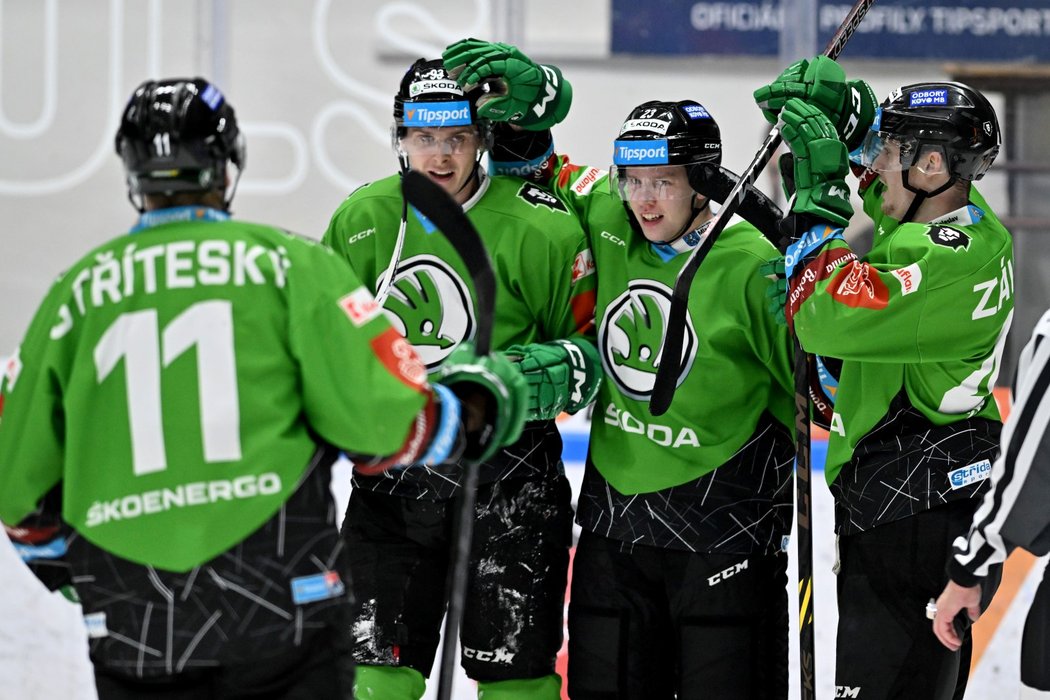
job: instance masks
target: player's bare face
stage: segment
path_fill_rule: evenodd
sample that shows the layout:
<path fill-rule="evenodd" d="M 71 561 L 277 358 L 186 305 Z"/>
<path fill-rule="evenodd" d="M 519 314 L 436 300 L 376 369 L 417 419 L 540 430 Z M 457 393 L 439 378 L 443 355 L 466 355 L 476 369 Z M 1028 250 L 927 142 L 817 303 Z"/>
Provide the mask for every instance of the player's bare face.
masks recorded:
<path fill-rule="evenodd" d="M 905 215 L 914 198 L 915 194 L 904 187 L 900 162 L 900 145 L 892 139 L 886 139 L 871 166 L 886 187 L 883 197 L 881 207 L 883 214 L 898 220 Z"/>
<path fill-rule="evenodd" d="M 411 169 L 422 173 L 449 193 L 458 203 L 463 204 L 473 195 L 477 187 L 476 181 L 472 181 L 479 145 L 477 128 L 469 126 L 441 127 L 408 128 L 400 143 L 407 155 Z"/>
<path fill-rule="evenodd" d="M 672 240 L 680 234 L 691 218 L 694 193 L 688 182 L 684 168 L 680 166 L 649 166 L 625 168 L 621 176 L 622 195 L 628 203 L 646 239 L 658 243 Z"/>

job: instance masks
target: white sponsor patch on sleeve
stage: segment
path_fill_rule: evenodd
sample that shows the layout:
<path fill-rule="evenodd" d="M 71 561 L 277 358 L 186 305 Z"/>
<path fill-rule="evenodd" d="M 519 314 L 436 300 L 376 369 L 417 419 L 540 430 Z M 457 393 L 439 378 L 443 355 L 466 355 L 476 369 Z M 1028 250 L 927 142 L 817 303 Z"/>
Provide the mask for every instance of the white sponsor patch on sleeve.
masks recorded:
<path fill-rule="evenodd" d="M 922 273 L 918 263 L 914 263 L 905 267 L 892 271 L 892 274 L 900 281 L 902 297 L 918 290 L 921 284 L 922 278 Z"/>
<path fill-rule="evenodd" d="M 606 174 L 605 171 L 592 167 L 590 167 L 574 181 L 572 188 L 575 194 L 579 196 L 586 196 L 592 189 L 597 180 Z"/>
<path fill-rule="evenodd" d="M 380 314 L 381 308 L 367 288 L 361 286 L 349 294 L 339 299 L 338 304 L 356 326 L 360 327 Z"/>

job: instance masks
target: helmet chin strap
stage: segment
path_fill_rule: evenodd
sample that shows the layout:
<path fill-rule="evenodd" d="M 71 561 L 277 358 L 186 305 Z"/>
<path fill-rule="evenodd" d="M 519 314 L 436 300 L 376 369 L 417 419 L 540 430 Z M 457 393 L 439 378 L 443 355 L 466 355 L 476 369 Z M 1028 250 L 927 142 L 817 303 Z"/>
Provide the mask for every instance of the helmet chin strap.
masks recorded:
<path fill-rule="evenodd" d="M 899 223 L 902 224 L 912 221 L 918 209 L 927 198 L 940 194 L 950 188 L 957 180 L 956 176 L 951 176 L 945 184 L 932 191 L 922 190 L 911 185 L 909 181 L 909 170 L 902 170 L 902 183 L 906 189 L 914 194 L 912 202 L 904 216 L 901 219 Z"/>
<path fill-rule="evenodd" d="M 697 207 L 697 199 L 700 195 L 694 192 L 691 201 L 691 214 L 683 226 L 675 236 L 663 243 L 669 246 L 678 240 L 693 228 L 692 224 L 696 219 L 699 214 L 708 209 L 710 204 L 710 198 L 704 198 L 702 206 Z"/>

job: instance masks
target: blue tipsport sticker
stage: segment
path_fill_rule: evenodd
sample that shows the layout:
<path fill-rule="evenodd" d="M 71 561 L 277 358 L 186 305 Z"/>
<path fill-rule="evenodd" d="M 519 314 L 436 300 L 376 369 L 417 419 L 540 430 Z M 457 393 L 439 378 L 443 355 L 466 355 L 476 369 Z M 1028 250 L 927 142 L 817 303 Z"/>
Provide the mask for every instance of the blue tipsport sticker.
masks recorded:
<path fill-rule="evenodd" d="M 201 98 L 213 111 L 216 110 L 223 100 L 223 95 L 217 88 L 209 84 L 201 94 Z"/>
<path fill-rule="evenodd" d="M 819 224 L 814 226 L 800 238 L 789 245 L 785 254 L 785 270 L 788 280 L 794 276 L 796 265 L 832 240 L 843 239 L 843 229 L 833 227 L 828 224 Z"/>
<path fill-rule="evenodd" d="M 948 90 L 943 88 L 935 89 L 919 90 L 911 92 L 908 96 L 909 102 L 909 107 L 941 105 L 948 105 Z"/>
<path fill-rule="evenodd" d="M 342 596 L 345 592 L 345 587 L 336 571 L 326 571 L 319 574 L 299 577 L 291 579 L 292 600 L 295 604 L 299 605 Z"/>
<path fill-rule="evenodd" d="M 84 615 L 83 618 L 88 636 L 91 639 L 103 638 L 109 636 L 105 612 L 96 612 Z"/>
<path fill-rule="evenodd" d="M 29 562 L 41 559 L 57 559 L 65 555 L 67 551 L 66 539 L 59 537 L 43 545 L 29 545 L 18 543 L 13 544 L 19 556 L 23 562 Z"/>
<path fill-rule="evenodd" d="M 699 105 L 685 105 L 683 108 L 687 115 L 692 119 L 711 119 L 711 116 L 703 106 Z"/>
<path fill-rule="evenodd" d="M 618 140 L 614 142 L 614 150 L 613 161 L 615 165 L 655 165 L 668 163 L 668 143 L 666 139 L 655 139 L 643 141 L 624 141 Z"/>
<path fill-rule="evenodd" d="M 981 481 L 987 480 L 991 475 L 992 466 L 990 460 L 982 460 L 982 461 L 968 465 L 953 471 L 948 474 L 952 490 L 957 490 Z"/>
<path fill-rule="evenodd" d="M 406 102 L 404 104 L 404 119 L 403 126 L 408 127 L 441 127 L 467 125 L 471 125 L 470 103 L 466 101 L 436 102 Z"/>
<path fill-rule="evenodd" d="M 814 355 L 820 387 L 826 398 L 832 406 L 834 406 L 837 394 L 838 386 L 838 381 L 834 376 L 827 368 L 821 357 Z"/>

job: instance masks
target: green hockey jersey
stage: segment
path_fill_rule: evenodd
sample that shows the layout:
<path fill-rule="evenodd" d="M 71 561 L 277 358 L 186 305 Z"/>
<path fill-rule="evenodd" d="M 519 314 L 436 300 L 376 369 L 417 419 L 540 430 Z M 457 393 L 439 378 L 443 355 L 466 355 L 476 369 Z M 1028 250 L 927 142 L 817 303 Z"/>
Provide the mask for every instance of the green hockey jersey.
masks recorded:
<path fill-rule="evenodd" d="M 187 570 L 229 549 L 269 520 L 296 489 L 321 438 L 342 449 L 379 456 L 398 453 L 431 393 L 422 366 L 404 353 L 404 342 L 382 315 L 369 292 L 341 259 L 323 246 L 269 227 L 232 221 L 220 212 L 190 208 L 170 210 L 169 221 L 115 239 L 88 253 L 54 284 L 35 316 L 3 380 L 0 431 L 0 520 L 14 525 L 35 509 L 43 495 L 62 482 L 62 518 L 88 541 L 127 560 L 175 571 Z M 381 404 L 383 420 L 373 418 Z"/>
<path fill-rule="evenodd" d="M 927 223 L 899 223 L 881 213 L 882 182 L 874 182 L 864 193 L 864 208 L 875 224 L 874 246 L 864 259 L 856 259 L 841 238 L 825 244 L 806 266 L 806 281 L 792 289 L 789 316 L 806 351 L 842 359 L 831 422 L 826 476 L 841 504 L 839 531 L 862 530 L 951 500 L 972 496 L 990 471 L 990 459 L 994 459 L 999 413 L 992 394 L 1013 310 L 1013 272 L 1011 236 L 972 185 L 969 205 Z M 927 440 L 942 439 L 940 446 L 916 447 L 912 457 L 900 437 L 928 434 Z M 989 435 L 977 440 L 975 430 Z M 930 452 L 941 456 L 931 461 Z"/>
<path fill-rule="evenodd" d="M 610 188 L 608 175 L 600 169 L 573 165 L 562 157 L 554 174 L 554 190 L 586 224 L 599 277 L 595 339 L 601 355 L 606 379 L 598 395 L 591 433 L 590 458 L 604 477 L 622 494 L 651 492 L 686 483 L 721 466 L 748 441 L 765 411 L 786 426 L 791 424 L 793 408 L 790 345 L 785 328 L 776 324 L 767 310 L 769 281 L 758 270 L 763 264 L 779 256 L 775 248 L 752 225 L 743 222 L 727 227 L 714 245 L 692 287 L 688 308 L 681 375 L 675 397 L 668 411 L 657 419 L 647 410 L 659 362 L 674 281 L 687 258 L 664 246 L 653 245 L 631 227 L 623 202 Z"/>
<path fill-rule="evenodd" d="M 790 349 L 786 328 L 777 325 L 767 310 L 769 281 L 759 268 L 779 254 L 749 223 L 728 227 L 713 247 L 690 292 L 682 367 L 674 400 L 665 415 L 652 417 L 648 405 L 658 367 L 674 281 L 687 258 L 670 245 L 654 245 L 634 229 L 621 199 L 611 190 L 607 174 L 600 169 L 576 166 L 560 155 L 543 172 L 556 194 L 580 218 L 591 241 L 598 278 L 595 341 L 602 359 L 605 378 L 595 403 L 587 465 L 577 507 L 577 521 L 583 529 L 624 542 L 685 551 L 731 553 L 781 551 L 792 520 L 791 478 L 794 449 L 789 427 L 793 409 Z M 689 233 L 679 241 L 695 247 L 702 239 L 702 231 Z"/>
<path fill-rule="evenodd" d="M 492 349 L 570 337 L 592 325 L 595 292 L 593 260 L 581 227 L 565 205 L 544 188 L 513 177 L 483 177 L 479 191 L 462 207 L 480 234 L 495 272 L 496 294 L 492 336 Z M 408 208 L 404 243 L 384 309 L 392 325 L 406 336 L 429 370 L 434 372 L 459 344 L 473 338 L 477 327 L 475 292 L 466 266 L 443 234 L 413 208 Z M 322 241 L 351 263 L 358 276 L 374 293 L 383 284 L 396 242 L 403 204 L 399 174 L 367 184 L 354 192 L 335 210 Z M 480 470 L 483 483 L 511 471 L 522 477 L 531 469 L 545 471 L 558 467 L 561 448 L 554 425 L 528 425 L 518 446 L 509 446 Z M 414 470 L 388 478 L 368 479 L 355 474 L 355 485 L 385 489 L 410 497 L 445 498 L 455 493 L 456 474 Z"/>

